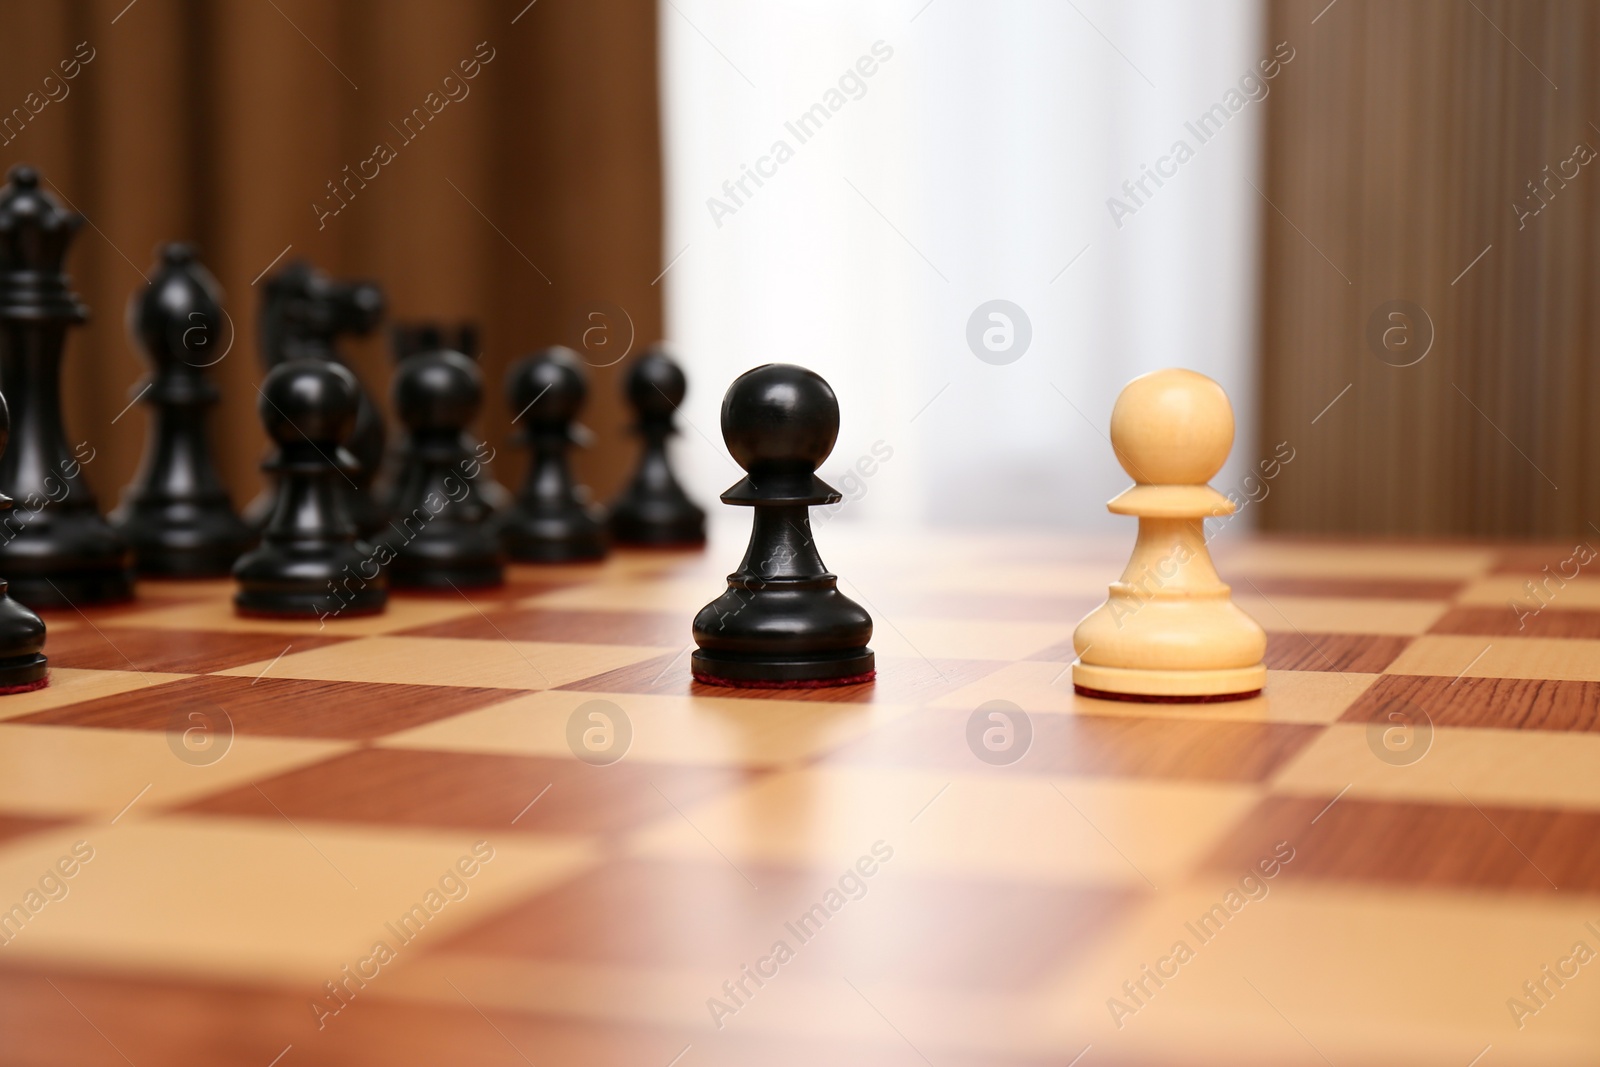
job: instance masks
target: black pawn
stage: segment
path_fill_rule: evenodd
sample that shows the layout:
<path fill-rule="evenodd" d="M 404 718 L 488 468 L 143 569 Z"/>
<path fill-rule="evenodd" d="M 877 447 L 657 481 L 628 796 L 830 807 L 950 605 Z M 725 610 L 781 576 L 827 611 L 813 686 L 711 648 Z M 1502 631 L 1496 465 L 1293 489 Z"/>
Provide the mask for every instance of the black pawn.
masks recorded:
<path fill-rule="evenodd" d="M 234 603 L 242 614 L 324 618 L 373 613 L 384 609 L 387 597 L 384 566 L 392 555 L 358 540 L 356 527 L 348 509 L 348 479 L 355 468 L 354 458 L 341 446 L 355 425 L 359 389 L 353 375 L 341 365 L 319 360 L 296 360 L 279 365 L 268 374 L 262 386 L 259 408 L 265 429 L 278 451 L 263 467 L 279 479 L 274 507 L 263 532 L 261 545 L 239 559 L 232 571 L 240 586 Z"/>
<path fill-rule="evenodd" d="M 720 497 L 725 504 L 754 507 L 752 533 L 744 559 L 728 580 L 728 589 L 695 616 L 692 633 L 698 648 L 691 660 L 693 677 L 706 684 L 742 687 L 804 687 L 843 685 L 869 681 L 875 674 L 875 655 L 867 646 L 873 630 L 869 613 L 837 590 L 837 577 L 828 572 L 815 549 L 808 508 L 838 502 L 842 496 L 814 474 L 833 448 L 839 428 L 839 404 L 827 381 L 804 367 L 770 363 L 742 374 L 728 389 L 720 412 L 726 447 L 748 475 Z"/>
<path fill-rule="evenodd" d="M 500 548 L 482 504 L 478 480 L 483 474 L 482 459 L 464 430 L 476 414 L 482 399 L 481 373 L 476 363 L 460 353 L 444 350 L 409 356 L 400 364 L 393 386 L 394 409 L 409 432 L 400 456 L 392 517 L 384 541 L 393 533 L 396 555 L 390 566 L 391 583 L 397 587 L 436 589 L 495 586 L 503 583 L 503 564 Z"/>
<path fill-rule="evenodd" d="M 5 580 L 0 578 L 0 694 L 20 692 L 41 688 L 48 684 L 47 660 L 43 652 L 46 636 L 46 625 L 36 614 L 9 597 Z M 4 452 L 9 438 L 10 420 L 4 398 L 0 396 L 0 453 Z M 8 497 L 0 493 L 0 513 L 9 510 L 14 502 Z"/>
<path fill-rule="evenodd" d="M 666 446 L 669 437 L 675 434 L 674 416 L 686 393 L 686 379 L 680 367 L 659 347 L 647 351 L 633 364 L 626 381 L 626 394 L 637 416 L 636 429 L 643 443 L 640 459 L 632 479 L 610 506 L 610 530 L 618 543 L 649 546 L 691 546 L 705 543 L 705 512 L 686 496 L 669 465 Z"/>
<path fill-rule="evenodd" d="M 480 354 L 477 325 L 469 321 L 445 326 L 435 322 L 393 323 L 390 333 L 392 357 L 398 366 L 413 356 L 444 350 L 455 352 L 477 362 Z M 468 443 L 481 459 L 482 469 L 475 480 L 473 497 L 469 504 L 485 516 L 504 510 L 512 504 L 512 494 L 493 474 L 489 464 L 495 453 L 478 438 L 469 436 Z M 399 508 L 394 496 L 396 489 L 395 472 L 401 448 L 396 448 L 386 465 L 385 475 L 380 476 L 381 489 L 378 494 L 392 513 Z"/>
<path fill-rule="evenodd" d="M 219 287 L 186 244 L 167 244 L 147 288 L 129 301 L 129 321 L 154 370 L 139 394 L 153 411 L 142 471 L 112 519 L 133 548 L 136 569 L 143 574 L 182 577 L 227 576 L 235 560 L 255 541 L 255 532 L 236 515 L 214 462 L 207 427 L 207 413 L 221 395 L 205 372 L 227 352 Z"/>
<path fill-rule="evenodd" d="M 85 323 L 89 312 L 70 289 L 63 265 L 69 245 L 84 220 L 39 188 L 39 177 L 31 167 L 17 166 L 9 172 L 9 183 L 0 194 L 0 381 L 18 412 L 14 445 L 0 459 L 0 490 L 18 501 L 0 529 L 0 572 L 9 576 L 12 593 L 24 603 L 37 607 L 67 607 L 129 600 L 133 591 L 130 551 L 126 542 L 104 519 L 81 471 L 97 454 L 88 440 L 69 448 L 62 419 L 61 374 L 67 328 Z"/>
<path fill-rule="evenodd" d="M 501 543 L 512 560 L 550 563 L 603 558 L 607 548 L 602 516 L 586 501 L 572 481 L 567 452 L 584 434 L 574 422 L 586 396 L 586 384 L 574 352 L 560 346 L 548 348 L 517 363 L 508 374 L 507 388 L 514 423 L 520 423 L 519 439 L 531 446 L 532 455 L 526 479 L 511 507 L 499 517 Z"/>
<path fill-rule="evenodd" d="M 313 359 L 344 363 L 338 347 L 339 338 L 347 334 L 362 336 L 374 330 L 384 315 L 385 302 L 382 290 L 373 282 L 336 280 L 302 261 L 293 262 L 265 282 L 261 315 L 261 351 L 267 370 L 290 360 Z M 358 393 L 358 409 L 354 429 L 344 445 L 357 463 L 347 488 L 351 513 L 364 536 L 384 525 L 385 515 L 371 492 L 385 453 L 385 429 L 381 414 L 370 394 L 352 370 Z M 273 507 L 270 492 L 247 507 L 247 518 L 259 526 Z"/>

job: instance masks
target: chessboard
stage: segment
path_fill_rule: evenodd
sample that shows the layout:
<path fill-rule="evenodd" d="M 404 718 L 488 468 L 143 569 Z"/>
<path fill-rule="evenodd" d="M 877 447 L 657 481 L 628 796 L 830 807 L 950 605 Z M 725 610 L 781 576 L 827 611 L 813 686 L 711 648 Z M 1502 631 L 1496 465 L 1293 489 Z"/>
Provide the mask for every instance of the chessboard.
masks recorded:
<path fill-rule="evenodd" d="M 1242 702 L 1149 705 L 1074 695 L 1071 632 L 1126 560 L 1126 541 L 875 530 L 818 520 L 825 558 L 876 621 L 877 681 L 835 689 L 726 691 L 691 680 L 689 618 L 720 589 L 745 529 L 717 528 L 705 553 L 619 551 L 596 565 L 514 566 L 498 591 L 394 596 L 385 614 L 308 623 L 237 617 L 228 582 L 141 582 L 134 604 L 48 614 L 51 686 L 0 699 L 0 1059 L 10 1064 L 404 1065 L 415 1064 L 1092 1066 L 1096 1064 L 1580 1064 L 1600 1061 L 1600 807 L 1600 579 L 1579 572 L 1573 547 L 1217 539 L 1218 569 L 1269 634 L 1267 689 Z"/>

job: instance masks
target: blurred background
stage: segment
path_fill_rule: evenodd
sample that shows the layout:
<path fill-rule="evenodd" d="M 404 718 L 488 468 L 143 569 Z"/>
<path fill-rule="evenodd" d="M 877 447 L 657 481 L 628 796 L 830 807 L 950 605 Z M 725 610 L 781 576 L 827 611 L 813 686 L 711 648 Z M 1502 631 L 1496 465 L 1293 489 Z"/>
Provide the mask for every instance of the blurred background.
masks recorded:
<path fill-rule="evenodd" d="M 191 240 L 226 291 L 237 342 L 214 371 L 226 397 L 214 421 L 218 450 L 238 504 L 254 496 L 264 443 L 255 413 L 260 280 L 294 258 L 384 286 L 391 321 L 478 322 L 490 391 L 482 421 L 506 479 L 519 475 L 501 379 L 514 358 L 552 342 L 578 347 L 592 368 L 587 422 L 598 436 L 577 467 L 602 500 L 618 488 L 635 453 L 619 391 L 631 355 L 665 337 L 691 376 L 677 458 L 691 491 L 707 502 L 737 477 L 716 425 L 721 392 L 739 371 L 773 359 L 807 364 L 840 394 L 844 428 L 824 474 L 848 494 L 837 520 L 1107 527 L 1103 501 L 1126 484 L 1104 436 L 1117 390 L 1136 373 L 1181 364 L 1217 377 L 1233 398 L 1240 432 L 1218 488 L 1248 502 L 1228 529 L 1378 535 L 1586 536 L 1599 532 L 1600 467 L 1594 278 L 1600 179 L 1588 172 L 1600 141 L 1599 10 L 1576 0 L 1309 0 L 1178 2 L 904 0 L 875 4 L 669 0 L 2 0 L 0 21 L 0 164 L 34 163 L 57 195 L 88 217 L 69 265 L 95 319 L 71 335 L 66 372 L 68 438 L 93 442 L 103 457 L 86 472 L 108 509 L 135 473 L 146 428 L 142 406 L 123 412 L 147 372 L 123 319 L 161 240 Z M 390 363 L 385 330 L 345 348 L 351 364 L 384 397 Z M 386 143 L 392 156 L 369 181 L 346 181 Z"/>

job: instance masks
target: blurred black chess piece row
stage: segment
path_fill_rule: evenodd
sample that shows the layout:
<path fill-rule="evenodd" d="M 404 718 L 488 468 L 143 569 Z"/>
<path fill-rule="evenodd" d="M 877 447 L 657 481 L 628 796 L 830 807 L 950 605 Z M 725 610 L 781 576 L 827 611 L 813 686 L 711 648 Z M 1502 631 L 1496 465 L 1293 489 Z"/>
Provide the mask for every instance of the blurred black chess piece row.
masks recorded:
<path fill-rule="evenodd" d="M 569 448 L 586 444 L 593 435 L 576 421 L 588 391 L 576 352 L 552 346 L 512 367 L 507 383 L 507 395 L 520 440 L 530 446 L 534 455 L 516 501 L 500 520 L 501 537 L 511 558 L 531 562 L 557 562 L 601 558 L 609 541 L 636 546 L 675 547 L 703 545 L 705 538 L 705 512 L 687 498 L 666 460 L 666 442 L 675 431 L 674 415 L 685 394 L 687 384 L 680 368 L 661 347 L 652 348 L 635 360 L 626 380 L 626 394 L 636 414 L 635 432 L 642 442 L 640 459 L 632 476 L 607 513 L 589 502 L 586 490 L 574 483 L 568 458 Z"/>
<path fill-rule="evenodd" d="M 83 475 L 98 453 L 90 439 L 71 445 L 62 415 L 61 375 L 67 332 L 88 319 L 88 310 L 71 290 L 64 264 L 83 217 L 64 208 L 30 167 L 15 167 L 0 197 L 0 385 L 11 405 L 11 447 L 0 454 L 0 490 L 15 501 L 0 519 L 0 568 L 14 601 L 0 594 L 0 692 L 32 668 L 32 607 L 86 606 L 130 599 L 136 574 L 174 578 L 238 576 L 243 611 L 290 615 L 381 610 L 389 588 L 474 588 L 502 582 L 505 560 L 552 563 L 600 559 L 612 544 L 691 547 L 705 542 L 705 514 L 684 493 L 667 461 L 667 445 L 686 386 L 682 370 L 659 347 L 637 356 L 625 382 L 641 447 L 637 469 L 609 510 L 596 506 L 571 474 L 570 449 L 592 438 L 577 420 L 587 393 L 584 368 L 570 349 L 548 348 L 515 364 L 505 383 L 518 440 L 530 453 L 527 477 L 513 495 L 492 474 L 493 450 L 471 431 L 484 395 L 476 326 L 466 322 L 403 322 L 389 328 L 394 361 L 390 402 L 403 430 L 387 453 L 383 409 L 341 352 L 345 340 L 371 334 L 383 322 L 386 298 L 376 282 L 333 278 L 304 261 L 293 261 L 263 282 L 258 351 L 265 372 L 257 405 L 273 448 L 263 467 L 268 486 L 240 515 L 232 506 L 213 452 L 209 419 L 220 397 L 213 370 L 238 341 L 219 286 L 188 244 L 167 244 L 127 309 L 127 326 L 150 371 L 132 395 L 150 414 L 140 469 L 108 520 Z"/>
<path fill-rule="evenodd" d="M 46 684 L 45 624 L 29 607 L 85 606 L 131 598 L 134 572 L 175 577 L 214 576 L 231 570 L 239 585 L 235 603 L 243 613 L 322 618 L 384 610 L 390 588 L 480 588 L 501 583 L 506 559 L 549 564 L 602 558 L 611 543 L 664 546 L 703 544 L 706 514 L 685 495 L 667 460 L 667 447 L 687 385 L 681 368 L 659 347 L 637 357 L 624 384 L 641 446 L 636 470 L 607 513 L 593 504 L 570 470 L 569 451 L 591 437 L 577 420 L 588 390 L 580 361 L 570 349 L 548 348 L 515 364 L 505 384 L 514 426 L 532 457 L 514 499 L 487 473 L 492 451 L 469 431 L 484 394 L 471 325 L 413 324 L 394 328 L 392 403 L 406 433 L 390 459 L 391 478 L 380 503 L 372 488 L 385 459 L 385 431 L 378 405 L 338 352 L 341 337 L 371 333 L 384 315 L 384 295 L 374 282 L 335 280 L 302 262 L 291 263 L 265 284 L 259 347 L 266 371 L 257 406 L 274 451 L 263 466 L 272 484 L 243 520 L 234 513 L 211 452 L 206 418 L 220 394 L 206 372 L 232 349 L 235 338 L 216 283 L 186 244 L 165 245 L 145 287 L 129 302 L 128 323 L 152 370 L 136 395 L 152 412 L 142 468 L 108 523 L 82 475 L 96 453 L 90 441 L 69 448 L 60 387 L 66 332 L 89 317 L 64 273 L 66 254 L 83 220 L 42 189 L 37 172 L 19 165 L 0 194 L 0 388 L 0 488 L 0 694 Z M 812 543 L 808 508 L 839 499 L 814 473 L 833 447 L 840 423 L 837 400 L 825 381 L 805 368 L 766 364 L 738 378 L 723 400 L 722 427 L 728 449 L 747 473 L 721 500 L 755 509 L 750 544 L 726 591 L 695 617 L 693 672 L 702 682 L 723 685 L 840 685 L 872 678 L 871 618 L 839 590 Z"/>
<path fill-rule="evenodd" d="M 236 603 L 243 612 L 321 618 L 382 610 L 387 588 L 464 590 L 501 584 L 505 562 L 558 563 L 597 560 L 606 556 L 611 539 L 642 545 L 699 545 L 705 541 L 705 514 L 687 498 L 666 462 L 665 444 L 686 385 L 681 371 L 660 349 L 643 354 L 629 375 L 628 390 L 638 412 L 642 459 L 609 523 L 572 476 L 568 451 L 591 436 L 576 420 L 588 390 L 580 362 L 570 350 L 552 347 L 516 363 L 507 377 L 507 395 L 519 441 L 531 450 L 528 474 L 510 505 L 497 511 L 486 491 L 488 447 L 467 432 L 483 400 L 482 375 L 475 360 L 451 349 L 407 351 L 397 360 L 392 402 L 406 432 L 394 455 L 383 528 L 375 533 L 362 528 L 352 505 L 359 458 L 343 445 L 356 437 L 361 386 L 346 367 L 321 355 L 283 361 L 270 372 L 262 388 L 260 414 L 279 451 L 265 468 L 279 479 L 261 545 L 234 568 L 241 587 Z"/>

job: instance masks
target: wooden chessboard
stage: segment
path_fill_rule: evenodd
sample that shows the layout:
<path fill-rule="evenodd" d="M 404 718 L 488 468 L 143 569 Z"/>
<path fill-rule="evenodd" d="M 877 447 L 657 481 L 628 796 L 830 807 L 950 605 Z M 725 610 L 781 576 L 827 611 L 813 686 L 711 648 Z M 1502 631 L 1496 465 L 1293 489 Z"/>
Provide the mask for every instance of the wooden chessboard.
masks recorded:
<path fill-rule="evenodd" d="M 602 566 L 519 568 L 497 593 L 397 598 L 382 616 L 300 625 L 234 617 L 227 583 L 143 585 L 136 605 L 50 616 L 51 687 L 0 699 L 0 887 L 0 1062 L 7 1064 L 320 1064 L 849 1065 L 1340 1064 L 1581 1064 L 1600 1060 L 1600 907 L 1600 581 L 1585 570 L 1522 619 L 1508 605 L 1545 566 L 1559 570 L 1573 546 L 1389 545 L 1230 540 L 1217 555 L 1240 603 L 1270 631 L 1268 690 L 1249 702 L 1152 706 L 1075 697 L 1068 672 L 1073 626 L 1120 570 L 1127 542 L 856 533 L 842 522 L 820 531 L 825 557 L 877 620 L 878 682 L 845 690 L 710 691 L 689 680 L 688 621 L 739 557 L 741 530 L 723 530 L 707 554 L 620 553 Z"/>

